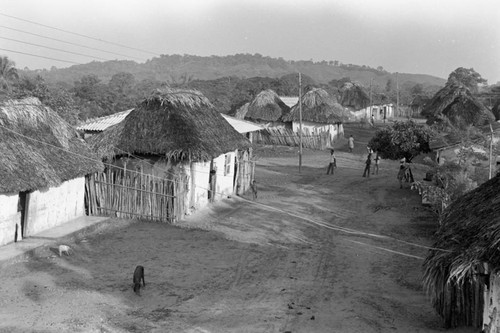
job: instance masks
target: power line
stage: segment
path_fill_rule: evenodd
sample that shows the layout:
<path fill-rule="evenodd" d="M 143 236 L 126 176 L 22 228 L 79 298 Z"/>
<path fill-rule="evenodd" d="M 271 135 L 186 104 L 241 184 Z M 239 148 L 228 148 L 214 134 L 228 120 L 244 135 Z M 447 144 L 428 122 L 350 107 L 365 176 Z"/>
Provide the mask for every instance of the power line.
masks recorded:
<path fill-rule="evenodd" d="M 0 13 L 1 16 L 3 16 L 15 19 L 44 27 L 59 31 L 78 36 L 86 38 L 104 43 L 106 43 L 117 46 L 146 53 L 151 54 L 156 56 L 160 56 L 160 54 L 149 51 L 136 48 L 104 40 L 86 35 L 69 31 L 62 29 L 50 26 L 32 21 L 13 16 L 2 13 Z"/>
<path fill-rule="evenodd" d="M 106 61 L 110 61 L 112 59 L 101 58 L 101 57 L 84 54 L 76 52 L 68 51 L 57 48 L 50 47 L 38 44 L 27 42 L 22 41 L 15 39 L 0 36 L 0 39 L 4 39 L 16 42 L 25 44 L 44 48 L 61 52 L 63 52 L 78 55 L 87 57 Z"/>
<path fill-rule="evenodd" d="M 134 59 L 142 61 L 143 59 L 136 57 L 108 51 L 84 45 L 63 40 L 50 37 L 38 34 L 37 34 L 22 30 L 4 26 L 0 24 L 0 28 L 3 28 L 35 36 L 64 43 L 71 45 L 77 46 L 102 52 L 104 52 L 110 54 L 117 55 Z"/>
<path fill-rule="evenodd" d="M 24 52 L 17 51 L 1 48 L 0 49 L 1 50 L 16 53 L 31 56 L 41 58 L 58 61 L 62 62 L 75 64 L 80 65 L 82 65 L 82 63 L 75 62 L 71 61 L 58 59 L 49 57 L 42 56 Z"/>

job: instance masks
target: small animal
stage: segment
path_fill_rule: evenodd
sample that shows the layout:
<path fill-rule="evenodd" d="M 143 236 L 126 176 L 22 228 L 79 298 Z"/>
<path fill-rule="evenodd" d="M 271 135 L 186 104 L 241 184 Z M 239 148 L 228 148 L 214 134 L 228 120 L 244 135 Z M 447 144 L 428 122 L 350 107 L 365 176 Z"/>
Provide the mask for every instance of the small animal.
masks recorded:
<path fill-rule="evenodd" d="M 133 278 L 134 287 L 133 288 L 135 293 L 140 296 L 141 281 L 142 279 L 143 287 L 145 287 L 144 272 L 144 267 L 140 265 L 138 265 L 135 269 L 134 273 Z"/>
<path fill-rule="evenodd" d="M 61 258 L 62 254 L 65 254 L 69 256 L 73 251 L 69 246 L 65 245 L 59 245 L 58 249 L 59 251 L 59 255 Z"/>

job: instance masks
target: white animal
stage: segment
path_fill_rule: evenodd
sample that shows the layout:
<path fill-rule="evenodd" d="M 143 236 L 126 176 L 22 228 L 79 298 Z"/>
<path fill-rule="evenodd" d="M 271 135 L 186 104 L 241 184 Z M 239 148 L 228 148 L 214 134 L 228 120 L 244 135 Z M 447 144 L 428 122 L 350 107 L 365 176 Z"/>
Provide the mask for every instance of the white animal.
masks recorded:
<path fill-rule="evenodd" d="M 63 252 L 64 253 L 69 256 L 73 250 L 68 246 L 66 245 L 59 245 L 58 249 L 59 251 L 59 256 L 62 256 Z"/>

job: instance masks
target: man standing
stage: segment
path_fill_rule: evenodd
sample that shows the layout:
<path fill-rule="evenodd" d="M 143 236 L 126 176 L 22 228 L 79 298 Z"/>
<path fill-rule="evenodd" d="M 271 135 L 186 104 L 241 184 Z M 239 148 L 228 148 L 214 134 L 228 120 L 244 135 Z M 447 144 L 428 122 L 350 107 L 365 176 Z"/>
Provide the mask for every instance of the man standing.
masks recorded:
<path fill-rule="evenodd" d="M 354 148 L 354 139 L 352 135 L 351 134 L 348 140 L 348 142 L 349 152 L 352 153 Z"/>
<path fill-rule="evenodd" d="M 334 153 L 334 149 L 331 149 L 330 163 L 329 164 L 327 171 L 327 175 L 331 173 L 332 174 L 334 174 L 334 168 L 336 168 L 336 159 Z"/>
<path fill-rule="evenodd" d="M 371 160 L 372 155 L 373 154 L 369 153 L 365 162 L 365 167 L 363 175 L 363 177 L 368 177 L 370 176 L 370 172 Z"/>
<path fill-rule="evenodd" d="M 374 167 L 374 171 L 373 169 L 372 175 L 375 174 L 379 175 L 378 174 L 379 168 L 379 162 L 380 158 L 378 152 L 379 151 L 375 151 L 375 155 L 374 162 L 375 162 Z"/>

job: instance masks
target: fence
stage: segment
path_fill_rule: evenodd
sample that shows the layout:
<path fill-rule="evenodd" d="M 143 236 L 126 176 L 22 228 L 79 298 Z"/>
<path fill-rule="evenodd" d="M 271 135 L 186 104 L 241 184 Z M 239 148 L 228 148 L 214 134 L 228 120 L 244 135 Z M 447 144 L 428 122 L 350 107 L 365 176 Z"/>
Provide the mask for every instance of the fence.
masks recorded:
<path fill-rule="evenodd" d="M 152 175 L 131 170 L 109 167 L 103 172 L 86 176 L 86 185 L 85 198 L 86 208 L 89 215 L 100 215 L 127 218 L 139 218 L 164 222 L 175 222 L 184 216 L 184 207 L 183 202 L 186 180 L 179 177 L 174 180 L 162 178 Z"/>
<path fill-rule="evenodd" d="M 255 133 L 255 142 L 260 144 L 292 146 L 299 146 L 300 142 L 299 134 L 290 129 L 282 128 L 274 128 L 267 128 Z M 303 130 L 302 141 L 302 147 L 321 150 L 333 147 L 334 143 L 329 131 L 326 131 L 319 134 L 311 134 L 307 128 Z"/>

